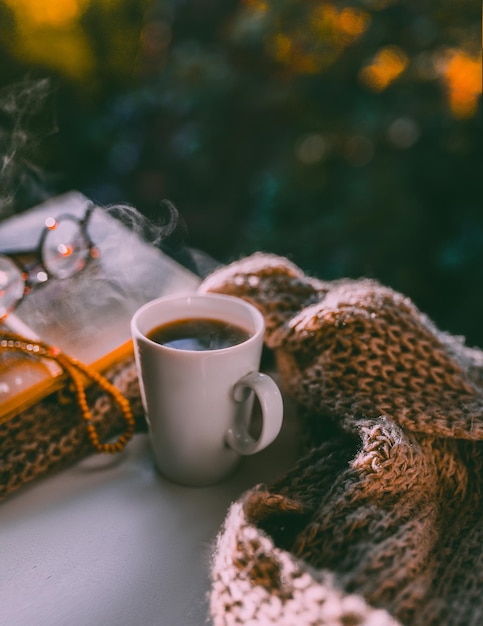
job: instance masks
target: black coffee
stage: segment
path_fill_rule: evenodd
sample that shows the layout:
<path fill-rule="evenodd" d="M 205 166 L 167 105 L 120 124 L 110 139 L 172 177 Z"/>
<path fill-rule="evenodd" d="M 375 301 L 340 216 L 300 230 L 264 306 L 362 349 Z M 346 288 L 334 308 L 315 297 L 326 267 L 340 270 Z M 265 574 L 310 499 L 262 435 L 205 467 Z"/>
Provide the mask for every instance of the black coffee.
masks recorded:
<path fill-rule="evenodd" d="M 192 318 L 173 321 L 156 327 L 147 334 L 148 338 L 162 345 L 181 350 L 201 351 L 222 349 L 242 343 L 252 336 L 245 328 L 217 319 Z"/>

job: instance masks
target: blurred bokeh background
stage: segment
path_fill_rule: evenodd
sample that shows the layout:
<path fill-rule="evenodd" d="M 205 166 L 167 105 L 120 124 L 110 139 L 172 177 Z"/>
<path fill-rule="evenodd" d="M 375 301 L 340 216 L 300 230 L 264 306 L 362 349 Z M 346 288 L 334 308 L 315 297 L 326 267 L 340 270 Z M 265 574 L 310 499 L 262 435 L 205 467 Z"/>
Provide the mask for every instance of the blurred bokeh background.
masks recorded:
<path fill-rule="evenodd" d="M 0 0 L 0 219 L 20 211 L 47 197 L 76 188 L 100 204 L 129 203 L 155 223 L 166 221 L 164 198 L 177 207 L 181 218 L 171 246 L 192 245 L 224 263 L 259 249 L 287 255 L 307 272 L 325 278 L 371 276 L 408 295 L 445 330 L 465 336 L 469 344 L 483 346 L 483 251 L 481 71 L 481 6 L 473 0 L 332 0 Z"/>

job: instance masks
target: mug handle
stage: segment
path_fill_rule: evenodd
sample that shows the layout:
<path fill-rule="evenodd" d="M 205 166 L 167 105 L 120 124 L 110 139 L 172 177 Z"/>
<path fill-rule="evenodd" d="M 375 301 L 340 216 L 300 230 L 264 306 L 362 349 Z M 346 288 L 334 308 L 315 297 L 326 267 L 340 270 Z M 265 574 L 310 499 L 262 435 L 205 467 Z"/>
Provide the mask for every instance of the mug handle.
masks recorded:
<path fill-rule="evenodd" d="M 254 439 L 248 432 L 249 423 L 239 419 L 227 430 L 225 439 L 228 445 L 237 453 L 243 455 L 250 455 L 262 450 L 275 440 L 281 429 L 283 418 L 283 400 L 279 389 L 275 382 L 268 375 L 258 372 L 250 372 L 239 380 L 233 388 L 233 394 L 235 401 L 240 403 L 246 401 L 252 391 L 256 394 L 261 407 L 262 421 L 261 432 L 258 438 Z"/>

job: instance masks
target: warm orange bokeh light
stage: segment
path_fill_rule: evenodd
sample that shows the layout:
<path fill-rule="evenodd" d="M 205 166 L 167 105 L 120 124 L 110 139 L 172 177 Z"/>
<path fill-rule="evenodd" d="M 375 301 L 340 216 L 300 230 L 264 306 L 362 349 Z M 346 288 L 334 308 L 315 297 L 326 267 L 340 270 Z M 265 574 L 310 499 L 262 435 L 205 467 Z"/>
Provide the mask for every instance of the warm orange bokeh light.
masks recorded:
<path fill-rule="evenodd" d="M 73 252 L 73 247 L 69 245 L 63 244 L 59 244 L 58 247 L 58 251 L 61 257 L 67 258 L 71 256 Z"/>
<path fill-rule="evenodd" d="M 387 88 L 406 68 L 409 62 L 408 56 L 399 48 L 395 46 L 387 46 L 379 51 L 374 58 L 371 63 L 362 69 L 359 74 L 360 80 L 373 91 L 380 92 Z"/>
<path fill-rule="evenodd" d="M 83 80 L 92 73 L 94 60 L 89 45 L 82 27 L 80 19 L 90 4 L 91 0 L 5 0 L 13 12 L 16 24 L 15 37 L 12 41 L 11 46 L 15 56 L 28 64 L 32 62 L 43 64 L 75 79 Z"/>
<path fill-rule="evenodd" d="M 38 25 L 53 26 L 62 26 L 78 19 L 84 10 L 88 0 L 5 0 L 8 5 L 13 9 L 19 18 L 29 21 Z"/>
<path fill-rule="evenodd" d="M 342 32 L 344 32 L 350 36 L 356 38 L 363 34 L 367 30 L 370 20 L 369 14 L 361 10 L 350 8 L 344 8 L 339 16 L 339 27 Z"/>
<path fill-rule="evenodd" d="M 48 217 L 45 221 L 45 227 L 50 230 L 54 230 L 57 228 L 58 224 L 58 222 L 52 217 Z"/>
<path fill-rule="evenodd" d="M 447 61 L 443 66 L 442 73 L 448 92 L 449 105 L 454 116 L 460 118 L 468 118 L 475 114 L 480 96 L 482 92 L 482 69 L 481 56 L 471 56 L 460 50 L 455 50 L 450 53 Z"/>
<path fill-rule="evenodd" d="M 368 28 L 370 21 L 370 15 L 366 12 L 359 9 L 347 7 L 341 10 L 334 5 L 329 3 L 321 3 L 313 11 L 310 22 L 315 31 L 322 35 L 329 36 L 336 44 L 344 46 L 350 44 L 361 36 Z"/>
<path fill-rule="evenodd" d="M 334 62 L 347 46 L 355 42 L 367 29 L 370 23 L 370 15 L 363 10 L 347 7 L 341 10 L 331 3 L 323 2 L 316 5 L 308 17 L 307 27 L 294 29 L 284 28 L 267 38 L 267 50 L 278 61 L 284 64 L 290 71 L 301 74 L 312 74 L 322 71 Z M 267 10 L 267 4 L 254 0 L 244 0 L 248 9 L 254 11 Z"/>

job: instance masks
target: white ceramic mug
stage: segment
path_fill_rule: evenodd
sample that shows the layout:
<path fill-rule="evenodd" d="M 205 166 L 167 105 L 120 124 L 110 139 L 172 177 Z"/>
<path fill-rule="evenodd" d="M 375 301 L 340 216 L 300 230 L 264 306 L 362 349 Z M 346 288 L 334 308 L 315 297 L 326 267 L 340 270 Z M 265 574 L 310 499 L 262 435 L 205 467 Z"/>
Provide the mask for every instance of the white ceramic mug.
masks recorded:
<path fill-rule="evenodd" d="M 156 464 L 163 475 L 178 483 L 196 486 L 212 484 L 226 477 L 235 467 L 242 456 L 256 453 L 270 444 L 280 432 L 283 416 L 283 403 L 279 389 L 272 379 L 259 371 L 265 325 L 263 317 L 255 307 L 236 297 L 214 294 L 189 294 L 163 297 L 145 304 L 132 317 L 131 328 L 143 402 L 148 423 L 150 438 Z M 225 348 L 199 351 L 178 349 L 158 343 L 147 336 L 156 327 L 175 321 L 189 319 L 215 319 L 242 327 L 251 335 L 244 342 Z M 255 438 L 250 435 L 250 423 L 255 393 L 258 398 L 261 416 L 260 434 Z"/>

